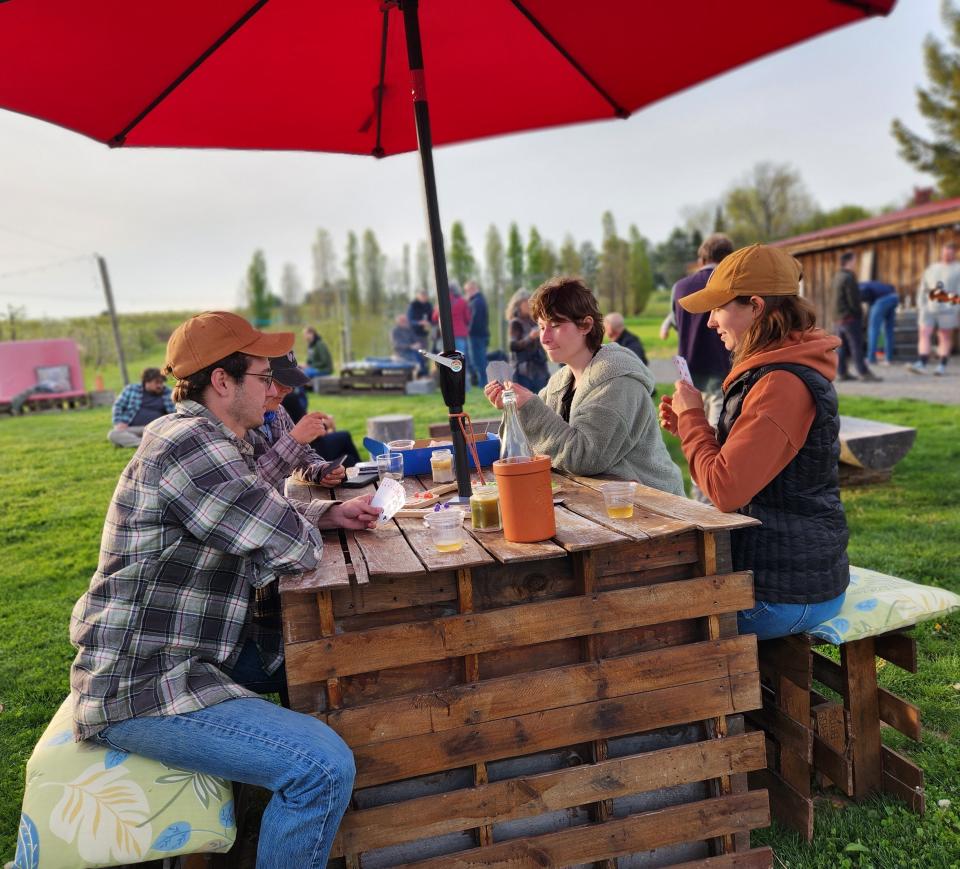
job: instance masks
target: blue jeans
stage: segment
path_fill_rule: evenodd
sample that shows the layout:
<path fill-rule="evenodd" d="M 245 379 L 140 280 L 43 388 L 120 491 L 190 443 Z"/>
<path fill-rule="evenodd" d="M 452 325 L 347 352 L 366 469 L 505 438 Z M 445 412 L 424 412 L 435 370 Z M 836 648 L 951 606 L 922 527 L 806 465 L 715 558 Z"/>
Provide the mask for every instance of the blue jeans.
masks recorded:
<path fill-rule="evenodd" d="M 894 336 L 896 312 L 899 302 L 898 295 L 893 294 L 877 299 L 870 308 L 868 320 L 868 345 L 867 354 L 869 363 L 875 363 L 878 340 L 882 328 L 883 330 L 885 359 L 890 362 L 894 354 Z"/>
<path fill-rule="evenodd" d="M 835 598 L 824 602 L 808 604 L 789 604 L 758 601 L 753 608 L 738 612 L 738 629 L 741 634 L 755 633 L 758 640 L 765 640 L 803 632 L 837 615 L 843 604 L 846 592 Z"/>
<path fill-rule="evenodd" d="M 482 386 L 486 384 L 487 349 L 489 341 L 489 336 L 469 336 L 469 367 L 474 385 Z"/>
<path fill-rule="evenodd" d="M 331 728 L 316 719 L 257 698 L 228 700 L 195 712 L 177 715 L 135 718 L 109 726 L 95 738 L 113 748 L 138 754 L 177 767 L 261 786 L 274 792 L 262 817 L 256 869 L 290 869 L 300 867 L 324 868 L 340 821 L 351 797 L 355 768 L 351 750 Z M 246 657 L 247 647 L 233 672 L 236 678 L 252 674 L 254 684 L 261 682 L 254 659 Z"/>

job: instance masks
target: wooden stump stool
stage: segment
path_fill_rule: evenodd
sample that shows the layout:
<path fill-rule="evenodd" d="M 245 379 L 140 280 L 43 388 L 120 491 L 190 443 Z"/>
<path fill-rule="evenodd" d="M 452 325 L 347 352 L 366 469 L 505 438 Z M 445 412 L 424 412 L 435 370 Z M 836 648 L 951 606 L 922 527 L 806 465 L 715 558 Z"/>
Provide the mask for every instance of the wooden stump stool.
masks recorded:
<path fill-rule="evenodd" d="M 414 423 L 412 415 L 400 414 L 388 414 L 367 418 L 367 436 L 385 444 L 391 441 L 403 439 L 414 440 Z"/>

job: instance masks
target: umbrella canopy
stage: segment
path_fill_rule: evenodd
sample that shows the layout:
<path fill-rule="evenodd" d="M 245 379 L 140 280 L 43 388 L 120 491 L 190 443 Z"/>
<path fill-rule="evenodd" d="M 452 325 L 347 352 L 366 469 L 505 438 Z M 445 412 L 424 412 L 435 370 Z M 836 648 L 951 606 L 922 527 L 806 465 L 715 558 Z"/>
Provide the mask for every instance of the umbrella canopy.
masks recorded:
<path fill-rule="evenodd" d="M 385 156 L 417 149 L 403 16 L 395 3 L 378 0 L 219 0 L 215 2 L 127 0 L 9 0 L 0 3 L 0 107 L 50 121 L 114 146 L 312 150 Z M 888 14 L 896 0 L 676 0 L 672 2 L 620 0 L 420 0 L 420 24 L 435 146 L 513 132 L 627 115 L 651 103 L 739 65 L 866 16 Z"/>

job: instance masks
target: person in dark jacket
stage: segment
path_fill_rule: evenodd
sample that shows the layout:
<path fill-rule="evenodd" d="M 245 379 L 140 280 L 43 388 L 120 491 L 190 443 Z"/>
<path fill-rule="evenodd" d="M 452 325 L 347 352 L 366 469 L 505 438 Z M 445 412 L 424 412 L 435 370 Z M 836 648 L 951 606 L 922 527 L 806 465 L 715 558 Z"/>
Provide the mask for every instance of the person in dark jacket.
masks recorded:
<path fill-rule="evenodd" d="M 857 256 L 855 252 L 847 251 L 840 255 L 840 267 L 833 277 L 831 288 L 834 295 L 834 308 L 837 335 L 840 339 L 838 377 L 839 381 L 849 381 L 855 379 L 847 372 L 851 360 L 861 380 L 869 382 L 882 380 L 869 370 L 864 360 L 863 335 L 863 315 L 860 290 L 855 272 Z"/>
<path fill-rule="evenodd" d="M 470 310 L 470 323 L 468 335 L 469 351 L 469 367 L 473 385 L 480 386 L 486 382 L 487 351 L 490 337 L 489 320 L 489 314 L 487 302 L 476 281 L 470 280 L 465 284 L 464 289 Z"/>
<path fill-rule="evenodd" d="M 638 336 L 626 329 L 623 316 L 617 312 L 611 312 L 604 316 L 603 322 L 605 335 L 609 341 L 617 343 L 633 352 L 645 365 L 649 365 L 642 342 Z"/>
<path fill-rule="evenodd" d="M 429 292 L 422 288 L 417 290 L 414 298 L 410 303 L 406 312 L 410 327 L 414 332 L 416 339 L 424 349 L 431 349 L 432 316 L 435 308 L 429 298 Z"/>
<path fill-rule="evenodd" d="M 707 422 L 700 393 L 683 381 L 676 381 L 674 395 L 660 399 L 661 427 L 679 437 L 694 480 L 721 511 L 737 511 L 757 519 L 761 524 L 731 532 L 733 570 L 753 570 L 756 605 L 738 614 L 739 630 L 765 639 L 799 633 L 838 615 L 849 583 L 848 530 L 839 493 L 838 466 L 840 448 L 838 403 L 834 385 L 839 339 L 817 328 L 812 304 L 799 297 L 800 263 L 781 249 L 755 244 L 730 255 L 715 269 L 704 289 L 680 301 L 686 311 L 710 313 L 709 323 L 733 355 L 733 367 L 724 382 L 724 402 L 716 432 Z"/>

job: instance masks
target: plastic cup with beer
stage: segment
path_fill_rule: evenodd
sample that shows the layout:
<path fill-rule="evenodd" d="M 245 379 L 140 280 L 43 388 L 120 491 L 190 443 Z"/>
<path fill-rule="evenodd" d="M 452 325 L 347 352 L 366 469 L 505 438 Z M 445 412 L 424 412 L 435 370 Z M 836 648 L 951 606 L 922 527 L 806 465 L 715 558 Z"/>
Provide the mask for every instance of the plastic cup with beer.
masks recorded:
<path fill-rule="evenodd" d="M 632 517 L 634 512 L 634 497 L 637 484 L 632 481 L 616 481 L 602 484 L 600 490 L 603 495 L 607 514 L 609 518 L 620 519 L 627 519 Z"/>
<path fill-rule="evenodd" d="M 458 509 L 445 509 L 426 514 L 424 520 L 431 532 L 431 537 L 434 547 L 440 552 L 455 552 L 460 550 L 464 543 L 464 532 L 462 526 L 464 513 Z"/>

